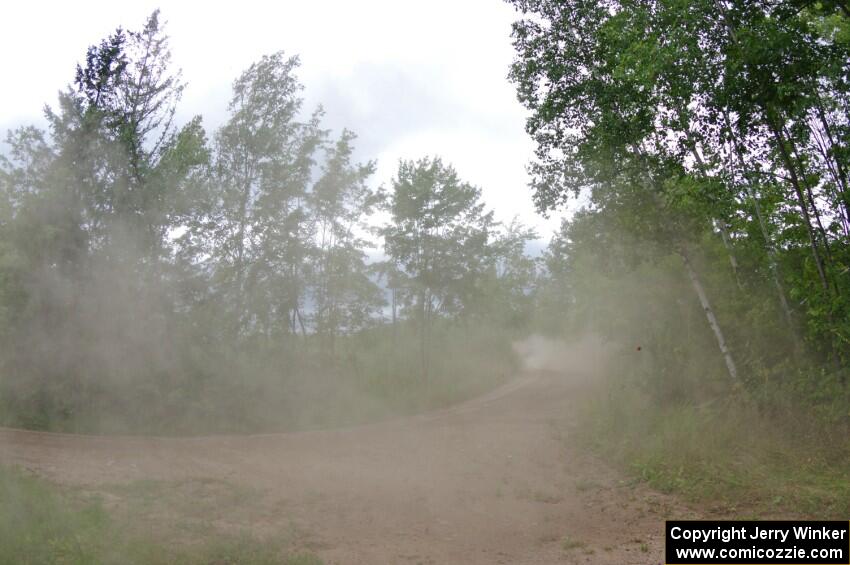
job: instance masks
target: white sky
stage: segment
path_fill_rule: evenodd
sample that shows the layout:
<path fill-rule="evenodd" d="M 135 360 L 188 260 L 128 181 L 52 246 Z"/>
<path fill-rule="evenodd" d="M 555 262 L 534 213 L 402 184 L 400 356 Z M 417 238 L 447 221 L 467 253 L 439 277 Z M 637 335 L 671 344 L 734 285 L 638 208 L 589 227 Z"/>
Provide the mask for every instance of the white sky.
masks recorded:
<path fill-rule="evenodd" d="M 486 202 L 504 222 L 515 216 L 538 229 L 541 239 L 548 240 L 559 220 L 545 220 L 534 212 L 525 169 L 534 147 L 524 130 L 525 113 L 506 77 L 513 54 L 509 26 L 516 17 L 512 8 L 500 0 L 350 0 L 202 2 L 150 1 L 119 2 L 115 0 L 79 2 L 12 2 L 4 6 L 0 29 L 0 72 L 5 84 L 0 91 L 0 132 L 24 123 L 43 124 L 42 106 L 55 103 L 56 93 L 71 81 L 76 63 L 82 60 L 86 49 L 119 26 L 139 30 L 150 13 L 158 7 L 167 25 L 175 67 L 181 68 L 188 85 L 178 111 L 181 121 L 200 113 L 209 133 L 224 121 L 232 80 L 260 56 L 280 50 L 301 56 L 300 80 L 304 85 L 308 111 L 321 102 L 326 110 L 325 126 L 338 131 L 345 126 L 356 132 L 359 159 L 378 159 L 375 183 L 389 185 L 399 160 L 438 154 L 457 168 L 461 178 L 481 187 Z"/>

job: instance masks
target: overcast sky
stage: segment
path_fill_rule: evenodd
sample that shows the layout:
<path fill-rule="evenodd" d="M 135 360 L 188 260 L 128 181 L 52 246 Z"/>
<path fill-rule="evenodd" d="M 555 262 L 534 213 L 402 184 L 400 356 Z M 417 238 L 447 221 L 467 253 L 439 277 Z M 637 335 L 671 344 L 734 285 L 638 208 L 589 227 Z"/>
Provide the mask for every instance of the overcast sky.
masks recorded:
<path fill-rule="evenodd" d="M 280 50 L 301 56 L 300 77 L 309 109 L 321 102 L 326 110 L 325 126 L 338 131 L 344 126 L 358 133 L 358 157 L 379 161 L 375 184 L 389 184 L 399 160 L 437 154 L 454 164 L 462 178 L 482 188 L 485 200 L 503 222 L 515 216 L 535 227 L 546 241 L 559 220 L 544 220 L 533 211 L 525 167 L 534 147 L 523 130 L 525 113 L 506 77 L 513 55 L 509 28 L 516 15 L 511 7 L 499 0 L 385 0 L 189 2 L 149 1 L 113 2 L 15 2 L 4 6 L 0 29 L 0 73 L 6 86 L 0 90 L 0 132 L 23 123 L 43 123 L 42 107 L 56 101 L 56 92 L 71 81 L 76 63 L 82 59 L 86 49 L 118 27 L 140 29 L 150 12 L 159 7 L 171 38 L 172 57 L 188 85 L 178 110 L 181 121 L 200 113 L 210 133 L 224 121 L 232 80 L 260 56 Z"/>

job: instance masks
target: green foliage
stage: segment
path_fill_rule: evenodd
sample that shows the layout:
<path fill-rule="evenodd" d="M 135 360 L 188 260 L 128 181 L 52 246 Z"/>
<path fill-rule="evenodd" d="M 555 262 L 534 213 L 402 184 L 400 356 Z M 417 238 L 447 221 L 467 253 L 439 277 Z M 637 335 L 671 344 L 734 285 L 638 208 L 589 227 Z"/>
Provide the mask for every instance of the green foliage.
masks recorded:
<path fill-rule="evenodd" d="M 154 537 L 151 533 L 164 526 L 160 523 L 168 514 L 151 515 L 147 512 L 144 492 L 121 491 L 126 498 L 126 508 L 107 510 L 97 497 L 54 485 L 15 469 L 0 467 L 0 563 L 7 564 L 24 562 L 34 564 L 162 564 L 173 563 L 200 564 L 221 563 L 260 564 L 284 563 L 296 565 L 321 565 L 322 561 L 312 554 L 302 553 L 286 556 L 285 548 L 279 543 L 262 541 L 248 535 L 220 533 L 199 539 L 196 531 L 189 538 L 177 539 L 173 534 Z M 144 488 L 157 500 L 167 501 L 161 486 L 149 485 Z M 186 509 L 177 509 L 176 519 L 184 520 Z M 238 511 L 238 505 L 232 503 L 227 507 L 231 513 Z M 186 536 L 187 530 L 180 528 L 181 535 Z M 195 500 L 188 505 L 194 508 Z"/>
<path fill-rule="evenodd" d="M 769 406 L 783 408 L 771 412 L 761 409 L 752 401 L 737 399 L 698 404 L 684 401 L 659 404 L 640 392 L 624 371 L 600 387 L 582 415 L 582 436 L 591 445 L 655 488 L 680 494 L 725 516 L 762 517 L 795 515 L 815 518 L 832 517 L 839 520 L 850 511 L 850 487 L 846 479 L 850 463 L 850 448 L 847 444 L 848 419 L 839 424 L 826 422 L 811 411 L 811 405 L 794 393 L 775 391 Z M 844 385 L 840 396 L 846 402 L 848 387 Z"/>
<path fill-rule="evenodd" d="M 375 162 L 354 166 L 351 162 L 355 134 L 345 129 L 338 141 L 329 151 L 323 174 L 311 193 L 317 233 L 317 245 L 312 275 L 315 301 L 313 321 L 324 351 L 328 355 L 334 356 L 336 339 L 341 334 L 349 334 L 373 325 L 378 310 L 385 302 L 378 287 L 371 279 L 372 271 L 366 262 L 366 250 L 370 245 L 365 236 L 372 232 L 365 220 L 381 202 L 383 194 L 370 189 L 366 183 L 375 170 Z"/>
<path fill-rule="evenodd" d="M 453 402 L 499 380 L 511 362 L 509 337 L 529 324 L 536 267 L 523 250 L 532 233 L 516 223 L 503 229 L 484 208 L 479 189 L 461 181 L 452 167 L 436 158 L 402 162 L 390 194 L 373 187 L 374 161 L 356 162 L 355 134 L 345 129 L 335 138 L 323 126 L 321 108 L 306 116 L 296 58 L 279 52 L 262 57 L 235 79 L 226 122 L 209 135 L 200 116 L 178 125 L 174 114 L 183 89 L 180 71 L 172 68 L 168 40 L 158 11 L 137 31 L 118 30 L 90 48 L 55 108 L 47 108 L 49 132 L 28 126 L 8 133 L 9 154 L 0 161 L 0 425 L 71 431 L 183 433 L 298 428 L 337 425 Z M 369 259 L 383 242 L 389 261 L 381 264 Z M 391 210 L 391 222 L 379 229 L 375 212 Z M 436 349 L 452 352 L 430 363 Z"/>
<path fill-rule="evenodd" d="M 416 321 L 419 340 L 420 373 L 423 379 L 432 373 L 431 364 L 432 352 L 437 350 L 432 342 L 434 320 L 442 316 L 469 324 L 488 309 L 481 304 L 481 295 L 488 301 L 499 300 L 498 290 L 508 292 L 509 307 L 522 308 L 532 269 L 529 264 L 523 264 L 525 243 L 532 236 L 521 226 L 514 224 L 499 240 L 493 241 L 496 227 L 492 212 L 485 212 L 480 189 L 461 181 L 453 167 L 446 165 L 439 158 L 400 162 L 387 205 L 392 221 L 381 231 L 386 243 L 385 250 L 389 258 L 385 268 L 392 279 L 393 317 L 395 321 L 397 304 L 402 306 L 402 312 Z M 495 281 L 497 289 L 485 287 Z"/>
<path fill-rule="evenodd" d="M 45 484 L 34 478 L 3 469 L 0 474 L 0 563 L 13 563 L 22 556 L 27 556 L 30 563 L 52 563 L 56 562 L 83 563 L 95 562 L 102 541 L 97 538 L 107 526 L 108 518 L 101 506 L 93 505 L 77 510 L 72 507 Z"/>
<path fill-rule="evenodd" d="M 656 485 L 706 498 L 840 515 L 847 512 L 847 384 L 848 262 L 850 227 L 847 174 L 848 80 L 847 7 L 841 3 L 646 0 L 598 3 L 584 0 L 508 0 L 523 14 L 513 27 L 516 58 L 510 75 L 530 115 L 526 127 L 538 147 L 531 167 L 536 203 L 541 210 L 553 210 L 578 194 L 586 203 L 553 239 L 544 258 L 545 273 L 539 283 L 537 324 L 556 335 L 593 331 L 620 345 L 623 362 L 588 421 L 602 447 Z"/>
<path fill-rule="evenodd" d="M 850 83 L 846 70 L 850 45 L 842 38 L 848 15 L 840 3 L 818 3 L 797 7 L 794 3 L 655 0 L 601 3 L 585 1 L 511 0 L 524 16 L 513 27 L 517 55 L 511 73 L 521 101 L 532 112 L 526 126 L 538 146 L 532 168 L 537 205 L 545 211 L 566 202 L 570 194 L 582 192 L 610 226 L 679 255 L 700 279 L 717 263 L 695 265 L 693 256 L 713 252 L 711 238 L 722 240 L 742 297 L 739 307 L 762 309 L 759 292 L 769 288 L 783 312 L 786 337 L 797 351 L 805 346 L 818 363 L 846 363 L 848 352 L 848 238 L 850 231 L 847 136 Z M 739 341 L 725 339 L 732 351 L 725 358 L 748 356 Z M 720 351 L 730 323 L 721 319 L 715 330 Z"/>
<path fill-rule="evenodd" d="M 384 231 L 387 252 L 403 277 L 404 296 L 403 301 L 416 311 L 422 323 L 436 310 L 455 315 L 461 310 L 478 273 L 482 270 L 487 258 L 487 244 L 493 222 L 491 213 L 485 213 L 479 189 L 461 181 L 452 166 L 446 165 L 438 158 L 426 159 L 415 162 L 401 162 L 388 205 L 393 221 Z"/>

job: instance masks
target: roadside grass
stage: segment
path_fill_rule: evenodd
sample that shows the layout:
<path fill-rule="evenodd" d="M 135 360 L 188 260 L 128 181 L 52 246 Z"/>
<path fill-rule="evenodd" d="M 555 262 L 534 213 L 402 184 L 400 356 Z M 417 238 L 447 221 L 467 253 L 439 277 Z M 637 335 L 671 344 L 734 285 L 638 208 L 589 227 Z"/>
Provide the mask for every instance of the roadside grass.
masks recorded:
<path fill-rule="evenodd" d="M 26 563 L 35 565 L 48 564 L 179 564 L 321 565 L 322 561 L 312 553 L 296 552 L 294 534 L 288 531 L 274 539 L 262 539 L 245 528 L 221 527 L 218 523 L 224 514 L 247 512 L 246 508 L 255 503 L 256 498 L 243 498 L 244 490 L 221 481 L 138 482 L 97 491 L 62 487 L 18 469 L 0 466 L 0 564 Z M 191 501 L 201 504 L 195 508 Z"/>
<path fill-rule="evenodd" d="M 579 434 L 588 445 L 608 459 L 658 490 L 677 494 L 725 517 L 751 518 L 781 516 L 845 519 L 850 515 L 850 440 L 844 427 L 827 425 L 799 411 L 787 411 L 781 414 L 766 414 L 745 400 L 717 401 L 700 405 L 681 403 L 661 405 L 652 402 L 635 388 L 621 384 L 614 386 L 610 382 L 598 387 L 583 404 Z"/>

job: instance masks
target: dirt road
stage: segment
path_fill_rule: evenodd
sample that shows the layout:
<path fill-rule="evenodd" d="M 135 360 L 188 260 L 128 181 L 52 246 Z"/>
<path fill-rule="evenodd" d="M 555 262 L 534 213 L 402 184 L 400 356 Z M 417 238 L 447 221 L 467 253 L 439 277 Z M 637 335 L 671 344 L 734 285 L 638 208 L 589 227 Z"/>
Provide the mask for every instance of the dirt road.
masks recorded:
<path fill-rule="evenodd" d="M 688 516 L 687 511 L 665 496 L 625 484 L 623 477 L 578 449 L 571 438 L 572 416 L 581 379 L 553 372 L 531 370 L 484 396 L 446 410 L 410 418 L 346 429 L 241 437 L 211 437 L 178 439 L 90 437 L 0 429 L 0 461 L 21 465 L 58 482 L 94 488 L 103 484 L 119 484 L 140 479 L 215 479 L 249 486 L 261 494 L 267 512 L 239 526 L 263 535 L 275 535 L 279 528 L 294 528 L 303 533 L 303 544 L 330 564 L 489 564 L 596 563 L 643 564 L 663 562 L 663 519 Z"/>

